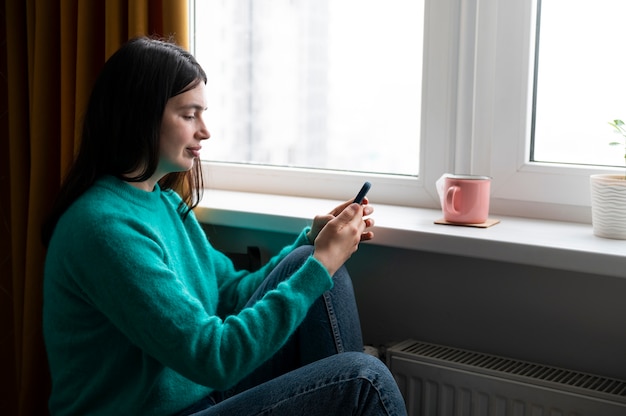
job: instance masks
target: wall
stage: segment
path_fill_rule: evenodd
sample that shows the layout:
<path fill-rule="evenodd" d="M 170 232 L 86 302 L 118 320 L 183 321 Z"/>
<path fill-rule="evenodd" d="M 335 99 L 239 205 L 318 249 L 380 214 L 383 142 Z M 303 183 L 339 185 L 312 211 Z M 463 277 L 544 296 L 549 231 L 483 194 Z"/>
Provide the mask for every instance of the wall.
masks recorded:
<path fill-rule="evenodd" d="M 364 243 L 347 264 L 353 280 L 361 317 L 364 339 L 367 344 L 381 345 L 410 338 L 547 364 L 626 380 L 626 278 L 616 278 L 515 264 L 378 246 L 371 243 Z M 268 256 L 293 241 L 293 235 L 219 226 L 206 225 L 207 234 L 215 247 L 224 251 L 245 252 L 247 246 L 256 245 Z"/>

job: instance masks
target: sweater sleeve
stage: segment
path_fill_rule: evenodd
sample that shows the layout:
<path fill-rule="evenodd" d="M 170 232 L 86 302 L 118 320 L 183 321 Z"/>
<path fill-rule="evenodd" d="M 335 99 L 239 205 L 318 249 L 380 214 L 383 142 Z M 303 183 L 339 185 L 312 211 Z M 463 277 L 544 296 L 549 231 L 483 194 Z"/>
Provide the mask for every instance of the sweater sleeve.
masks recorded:
<path fill-rule="evenodd" d="M 227 258 L 223 261 L 217 262 L 217 267 L 215 271 L 218 281 L 220 302 L 218 312 L 220 316 L 226 316 L 237 312 L 241 310 L 262 282 L 283 259 L 296 248 L 301 246 L 310 244 L 307 235 L 310 228 L 306 227 L 298 236 L 292 244 L 285 247 L 265 264 L 259 269 L 251 273 L 246 271 L 239 272 L 235 272 L 231 262 Z M 220 252 L 217 256 L 224 256 Z"/>
<path fill-rule="evenodd" d="M 72 259 L 71 272 L 86 299 L 135 345 L 163 364 L 195 382 L 216 389 L 224 389 L 233 385 L 277 351 L 304 318 L 311 304 L 325 291 L 332 287 L 332 280 L 324 267 L 311 256 L 300 269 L 254 305 L 222 319 L 216 314 L 217 306 L 208 300 L 199 298 L 194 287 L 188 284 L 189 276 L 179 276 L 168 264 L 171 255 L 151 228 L 132 218 L 125 220 L 117 219 L 73 228 L 77 232 L 67 256 Z M 201 276 L 196 276 L 220 286 L 220 295 L 229 296 L 233 304 L 241 305 L 242 300 L 234 293 L 247 292 L 288 253 L 286 248 L 258 273 L 233 277 L 220 282 Z M 219 261 L 204 267 L 206 273 L 220 275 L 223 264 Z M 184 261 L 198 261 L 192 253 L 187 253 L 189 258 Z M 303 244 L 300 236 L 296 244 Z"/>

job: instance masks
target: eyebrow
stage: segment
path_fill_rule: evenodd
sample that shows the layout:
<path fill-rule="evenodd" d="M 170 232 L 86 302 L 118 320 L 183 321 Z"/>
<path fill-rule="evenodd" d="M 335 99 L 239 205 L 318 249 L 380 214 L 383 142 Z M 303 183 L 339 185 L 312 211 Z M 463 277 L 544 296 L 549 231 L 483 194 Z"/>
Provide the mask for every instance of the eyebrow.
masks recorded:
<path fill-rule="evenodd" d="M 179 111 L 180 110 L 186 110 L 193 109 L 199 111 L 206 111 L 208 107 L 204 107 L 198 104 L 185 104 L 178 106 Z"/>

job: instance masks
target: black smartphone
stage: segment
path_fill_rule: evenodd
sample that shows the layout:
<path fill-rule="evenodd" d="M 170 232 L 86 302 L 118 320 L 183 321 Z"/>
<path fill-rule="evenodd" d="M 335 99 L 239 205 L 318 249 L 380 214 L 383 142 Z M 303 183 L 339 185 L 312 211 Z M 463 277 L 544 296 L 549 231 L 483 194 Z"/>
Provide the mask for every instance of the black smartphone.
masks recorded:
<path fill-rule="evenodd" d="M 356 203 L 361 204 L 364 198 L 370 189 L 371 187 L 371 183 L 366 181 L 358 193 L 353 202 Z"/>

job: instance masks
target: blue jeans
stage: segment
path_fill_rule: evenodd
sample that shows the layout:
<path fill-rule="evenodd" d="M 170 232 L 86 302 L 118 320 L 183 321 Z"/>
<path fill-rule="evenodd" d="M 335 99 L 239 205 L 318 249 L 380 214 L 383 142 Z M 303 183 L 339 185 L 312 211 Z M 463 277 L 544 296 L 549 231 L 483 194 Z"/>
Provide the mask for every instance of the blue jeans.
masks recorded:
<path fill-rule="evenodd" d="M 217 392 L 183 412 L 182 415 L 206 416 L 223 415 L 321 415 L 406 415 L 406 408 L 399 389 L 387 367 L 378 359 L 364 353 L 359 318 L 351 281 L 345 268 L 341 268 L 333 277 L 335 286 L 314 303 L 304 321 L 281 350 L 232 389 Z M 247 303 L 251 305 L 297 270 L 313 252 L 313 247 L 305 246 L 297 249 L 286 257 L 266 279 Z"/>

